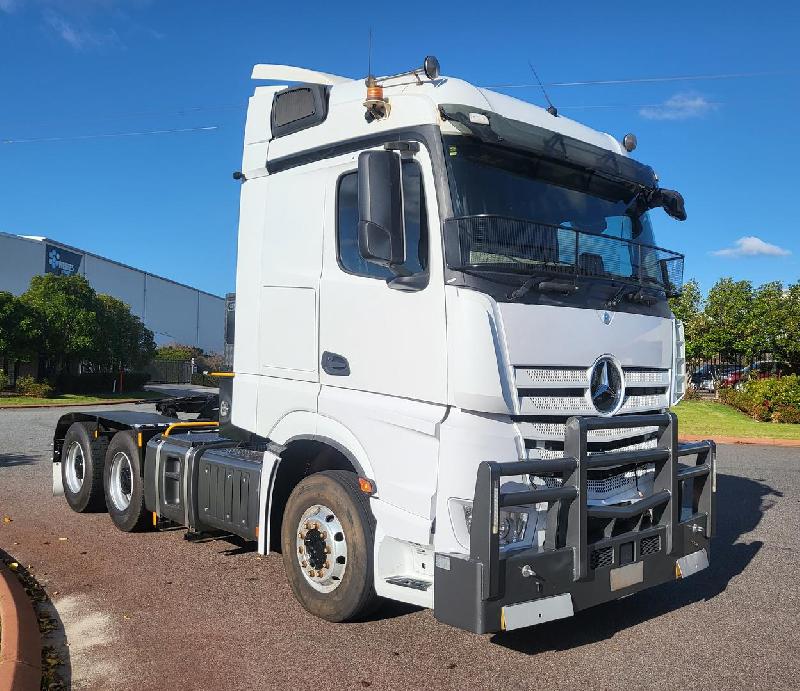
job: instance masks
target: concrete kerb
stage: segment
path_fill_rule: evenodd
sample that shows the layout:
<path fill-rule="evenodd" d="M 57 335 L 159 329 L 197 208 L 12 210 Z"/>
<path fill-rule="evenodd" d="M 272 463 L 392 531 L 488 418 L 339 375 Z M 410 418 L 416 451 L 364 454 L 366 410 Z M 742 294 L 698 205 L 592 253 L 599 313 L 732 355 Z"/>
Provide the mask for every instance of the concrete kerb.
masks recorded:
<path fill-rule="evenodd" d="M 0 691 L 37 691 L 40 687 L 42 674 L 41 657 L 41 637 L 36 614 L 33 605 L 16 575 L 4 564 L 0 561 L 0 624 L 2 631 L 0 642 Z"/>
<path fill-rule="evenodd" d="M 680 441 L 702 441 L 708 439 L 712 439 L 718 444 L 736 444 L 757 445 L 787 447 L 800 447 L 800 439 L 785 439 L 750 437 L 741 437 L 710 435 L 680 435 Z"/>

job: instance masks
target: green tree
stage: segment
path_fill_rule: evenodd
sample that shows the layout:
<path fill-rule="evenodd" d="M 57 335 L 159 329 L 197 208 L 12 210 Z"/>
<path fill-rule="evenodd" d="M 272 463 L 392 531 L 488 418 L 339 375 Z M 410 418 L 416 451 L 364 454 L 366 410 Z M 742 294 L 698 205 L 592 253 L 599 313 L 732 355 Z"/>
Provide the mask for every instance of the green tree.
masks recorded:
<path fill-rule="evenodd" d="M 189 360 L 192 358 L 201 356 L 203 352 L 201 348 L 175 343 L 158 347 L 154 356 L 158 359 L 180 361 Z"/>
<path fill-rule="evenodd" d="M 683 289 L 680 295 L 669 300 L 670 306 L 676 318 L 683 322 L 684 326 L 686 342 L 686 353 L 688 358 L 708 357 L 710 354 L 706 352 L 708 345 L 705 337 L 706 333 L 703 297 L 698 282 L 693 279 L 684 284 Z"/>
<path fill-rule="evenodd" d="M 780 340 L 780 350 L 787 359 L 796 364 L 800 364 L 800 281 L 786 287 L 783 297 L 784 306 L 782 315 L 784 327 Z"/>
<path fill-rule="evenodd" d="M 754 299 L 754 291 L 750 281 L 735 281 L 731 278 L 722 278 L 710 290 L 706 299 L 704 314 L 706 320 L 704 325 L 707 355 L 717 354 L 726 359 L 731 359 L 740 354 L 750 355 L 755 353 L 751 350 L 752 344 L 752 307 Z"/>
<path fill-rule="evenodd" d="M 32 336 L 35 332 L 36 322 L 35 316 L 20 299 L 8 292 L 0 292 L 0 356 L 11 361 L 20 360 L 28 360 L 35 355 Z"/>
<path fill-rule="evenodd" d="M 786 312 L 787 304 L 782 283 L 777 281 L 764 284 L 754 291 L 750 308 L 746 338 L 742 348 L 749 354 L 755 356 L 770 354 L 779 357 L 783 355 L 786 326 Z"/>
<path fill-rule="evenodd" d="M 34 348 L 45 361 L 45 375 L 51 377 L 67 369 L 70 364 L 89 357 L 98 351 L 97 345 L 101 336 L 99 313 L 101 309 L 101 304 L 95 292 L 83 276 L 62 276 L 47 274 L 33 277 L 27 291 L 20 296 L 21 303 L 31 311 L 34 321 L 28 335 Z"/>
<path fill-rule="evenodd" d="M 114 371 L 120 368 L 129 369 L 139 369 L 148 363 L 154 356 L 156 348 L 152 332 L 144 326 L 140 318 L 131 313 L 129 306 L 122 301 L 112 296 L 101 294 L 98 298 L 100 309 L 98 314 L 100 329 L 103 336 L 97 345 L 97 350 L 92 356 L 92 361 L 102 369 Z"/>

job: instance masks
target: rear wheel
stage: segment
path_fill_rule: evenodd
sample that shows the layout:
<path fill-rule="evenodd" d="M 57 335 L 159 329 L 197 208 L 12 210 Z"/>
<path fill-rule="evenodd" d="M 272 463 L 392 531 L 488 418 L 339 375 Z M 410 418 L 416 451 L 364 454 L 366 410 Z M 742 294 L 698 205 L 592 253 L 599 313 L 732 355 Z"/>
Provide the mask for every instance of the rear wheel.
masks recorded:
<path fill-rule="evenodd" d="M 282 553 L 288 580 L 296 599 L 312 614 L 334 622 L 347 621 L 364 615 L 374 608 L 377 598 L 374 588 L 373 550 L 375 521 L 369 508 L 367 495 L 360 491 L 355 473 L 344 471 L 326 471 L 309 476 L 301 481 L 293 491 L 286 505 L 282 526 Z"/>
<path fill-rule="evenodd" d="M 70 507 L 77 512 L 101 511 L 105 508 L 103 486 L 103 470 L 108 441 L 104 435 L 94 439 L 94 424 L 87 422 L 76 422 L 70 426 L 64 438 L 61 465 L 62 482 L 65 497 Z"/>
<path fill-rule="evenodd" d="M 132 433 L 126 431 L 116 433 L 108 447 L 104 472 L 104 483 L 106 503 L 110 515 L 115 525 L 124 532 L 131 532 L 143 530 L 148 527 L 148 516 L 144 504 L 143 480 L 141 471 L 140 454 Z"/>

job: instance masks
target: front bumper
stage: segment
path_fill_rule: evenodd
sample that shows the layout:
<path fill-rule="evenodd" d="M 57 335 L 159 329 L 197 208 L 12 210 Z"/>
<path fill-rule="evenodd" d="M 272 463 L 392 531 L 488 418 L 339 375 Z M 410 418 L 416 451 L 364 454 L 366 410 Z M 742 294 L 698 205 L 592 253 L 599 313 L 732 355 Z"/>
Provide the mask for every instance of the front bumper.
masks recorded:
<path fill-rule="evenodd" d="M 708 564 L 709 546 L 714 527 L 715 477 L 715 444 L 711 441 L 678 445 L 676 419 L 671 412 L 662 415 L 570 418 L 566 427 L 564 459 L 503 463 L 483 462 L 478 469 L 470 535 L 470 555 L 436 553 L 435 563 L 434 615 L 440 621 L 477 633 L 509 630 L 568 616 L 577 611 L 694 573 Z M 632 504 L 616 506 L 587 506 L 587 469 L 628 465 L 632 463 L 655 463 L 654 493 Z M 498 534 L 498 511 L 502 507 L 548 503 L 545 546 L 500 553 Z M 653 449 L 588 455 L 587 432 L 595 429 L 658 426 L 658 446 Z M 532 474 L 561 476 L 562 487 L 518 492 L 500 493 L 500 477 Z M 683 465 L 680 460 L 695 457 L 695 465 Z"/>

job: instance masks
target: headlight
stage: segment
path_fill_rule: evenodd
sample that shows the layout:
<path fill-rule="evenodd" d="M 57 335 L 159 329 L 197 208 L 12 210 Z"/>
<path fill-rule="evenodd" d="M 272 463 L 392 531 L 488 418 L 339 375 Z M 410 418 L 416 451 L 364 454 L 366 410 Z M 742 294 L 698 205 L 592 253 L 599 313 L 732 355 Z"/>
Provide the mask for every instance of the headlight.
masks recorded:
<path fill-rule="evenodd" d="M 501 547 L 510 545 L 524 541 L 529 515 L 527 511 L 512 511 L 501 509 L 499 511 L 498 530 L 499 542 Z M 471 529 L 472 515 L 472 503 L 463 503 L 462 506 L 468 533 Z"/>

